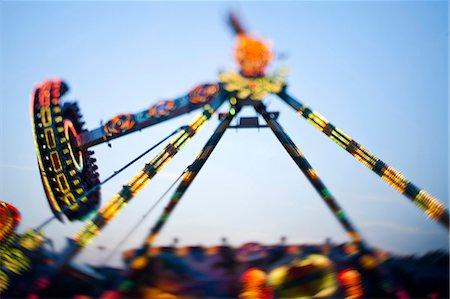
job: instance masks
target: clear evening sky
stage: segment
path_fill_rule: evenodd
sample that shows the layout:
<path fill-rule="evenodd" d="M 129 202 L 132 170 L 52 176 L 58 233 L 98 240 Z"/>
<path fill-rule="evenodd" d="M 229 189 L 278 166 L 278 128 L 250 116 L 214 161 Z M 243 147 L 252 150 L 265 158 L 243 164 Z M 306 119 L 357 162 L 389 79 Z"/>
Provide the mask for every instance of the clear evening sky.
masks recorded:
<path fill-rule="evenodd" d="M 39 176 L 29 114 L 29 97 L 34 84 L 48 78 L 63 78 L 72 89 L 66 98 L 78 101 L 88 129 L 93 129 L 117 114 L 142 111 L 160 99 L 181 96 L 200 83 L 217 81 L 219 70 L 236 70 L 232 55 L 233 36 L 225 21 L 227 12 L 232 8 L 240 14 L 248 30 L 271 41 L 279 58 L 272 63 L 269 72 L 283 66 L 289 67 L 289 92 L 322 115 L 388 164 L 401 172 L 410 180 L 448 205 L 449 198 L 448 181 L 448 2 L 440 2 L 193 2 L 11 2 L 1 2 L 1 114 L 0 199 L 16 206 L 22 214 L 21 231 L 39 224 L 51 215 Z M 177 236 L 181 245 L 211 245 L 220 243 L 220 237 L 226 236 L 231 244 L 238 245 L 251 240 L 271 245 L 286 235 L 289 243 L 322 243 L 327 236 L 337 243 L 348 240 L 338 223 L 270 130 L 228 130 L 162 232 L 156 244 L 168 244 Z M 426 218 L 418 208 L 275 97 L 265 99 L 270 111 L 281 111 L 280 122 L 371 245 L 401 254 L 420 253 L 436 249 L 448 249 L 448 233 L 441 226 Z M 101 259 L 160 196 L 199 152 L 219 122 L 215 116 L 204 129 L 177 155 L 80 256 L 79 260 L 99 264 Z M 195 112 L 111 142 L 112 149 L 103 144 L 93 148 L 102 180 L 178 127 L 190 121 Z M 102 188 L 103 205 L 157 153 L 158 149 Z M 82 223 L 60 223 L 56 221 L 43 230 L 54 241 L 59 250 L 66 240 L 82 227 Z M 123 249 L 139 246 L 167 201 L 169 196 L 132 236 Z M 246 109 L 242 115 L 254 115 L 254 111 Z M 111 264 L 119 265 L 118 253 Z"/>

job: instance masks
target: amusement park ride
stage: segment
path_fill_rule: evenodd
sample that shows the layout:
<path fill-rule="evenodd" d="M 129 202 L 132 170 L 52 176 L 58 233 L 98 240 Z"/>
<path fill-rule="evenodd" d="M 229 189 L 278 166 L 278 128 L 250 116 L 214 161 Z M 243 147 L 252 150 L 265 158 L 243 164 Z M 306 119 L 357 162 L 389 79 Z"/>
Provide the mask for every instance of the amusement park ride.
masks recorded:
<path fill-rule="evenodd" d="M 268 111 L 263 101 L 268 94 L 275 94 L 320 131 L 409 199 L 429 217 L 449 230 L 449 216 L 447 208 L 435 198 L 409 181 L 399 172 L 382 161 L 319 114 L 289 95 L 282 70 L 270 76 L 264 71 L 274 55 L 267 44 L 249 34 L 241 25 L 235 16 L 230 15 L 230 24 L 238 38 L 235 57 L 240 67 L 240 72 L 227 72 L 220 74 L 219 82 L 199 85 L 183 97 L 159 102 L 147 109 L 135 114 L 119 114 L 100 127 L 89 131 L 85 128 L 76 102 L 63 102 L 62 98 L 68 90 L 68 85 L 63 81 L 49 80 L 36 87 L 31 100 L 32 125 L 41 179 L 51 209 L 54 215 L 53 219 L 75 221 L 85 221 L 86 225 L 72 238 L 56 268 L 64 266 L 89 244 L 150 181 L 190 140 L 207 122 L 223 104 L 229 103 L 229 112 L 219 114 L 220 123 L 194 161 L 183 173 L 179 184 L 166 207 L 139 250 L 137 255 L 131 258 L 129 264 L 132 273 L 130 279 L 146 268 L 150 260 L 150 251 L 156 238 L 179 202 L 219 142 L 225 131 L 244 106 L 251 106 L 265 121 L 267 125 L 261 125 L 256 117 L 240 117 L 237 127 L 269 127 L 293 160 L 309 181 L 359 250 L 370 254 L 371 250 L 334 197 L 299 149 L 289 137 L 277 120 L 278 113 Z M 97 211 L 100 205 L 100 186 L 110 179 L 100 182 L 91 147 L 129 134 L 200 108 L 204 109 L 187 125 L 179 128 L 159 143 L 174 137 L 161 151 L 108 202 Z"/>

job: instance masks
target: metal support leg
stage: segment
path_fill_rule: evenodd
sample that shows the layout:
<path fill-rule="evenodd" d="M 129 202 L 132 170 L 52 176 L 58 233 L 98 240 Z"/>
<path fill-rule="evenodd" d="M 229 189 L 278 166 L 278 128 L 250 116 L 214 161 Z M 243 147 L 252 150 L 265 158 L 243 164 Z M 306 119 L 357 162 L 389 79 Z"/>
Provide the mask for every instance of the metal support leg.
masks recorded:
<path fill-rule="evenodd" d="M 286 133 L 281 126 L 275 119 L 273 115 L 267 112 L 263 103 L 261 102 L 255 102 L 254 106 L 257 112 L 262 115 L 266 122 L 292 158 L 319 194 L 345 230 L 352 241 L 356 243 L 360 248 L 360 254 L 366 254 L 373 255 L 372 251 L 365 242 L 360 234 L 349 220 L 341 207 L 313 169 L 307 160 Z M 387 285 L 393 286 L 394 290 L 398 292 L 405 292 L 401 286 L 393 279 L 388 275 L 386 269 L 380 264 L 378 263 L 377 272 L 380 277 L 382 282 L 386 281 Z M 384 287 L 387 292 L 389 292 L 389 287 Z"/>
<path fill-rule="evenodd" d="M 277 95 L 294 109 L 302 116 L 336 143 L 343 148 L 358 160 L 378 175 L 389 184 L 412 201 L 416 205 L 425 212 L 426 215 L 439 223 L 449 230 L 449 215 L 448 210 L 440 201 L 429 194 L 425 190 L 421 190 L 399 172 L 385 163 L 374 155 L 369 152 L 358 143 L 343 132 L 330 123 L 322 116 L 309 108 L 290 96 L 284 90 Z"/>
<path fill-rule="evenodd" d="M 173 194 L 169 202 L 163 211 L 161 215 L 155 224 L 151 229 L 149 234 L 139 252 L 141 252 L 142 256 L 136 258 L 131 264 L 131 268 L 135 270 L 142 269 L 147 265 L 149 258 L 149 250 L 163 227 L 179 202 L 206 162 L 229 126 L 232 120 L 239 110 L 238 106 L 235 114 L 228 114 L 221 122 L 189 168 L 182 177 L 182 180 Z"/>
<path fill-rule="evenodd" d="M 367 250 L 368 248 L 362 238 L 348 218 L 331 193 L 326 187 L 317 174 L 313 169 L 307 160 L 286 133 L 280 125 L 271 114 L 267 112 L 263 102 L 255 102 L 254 106 L 256 110 L 265 120 L 278 139 L 297 165 L 316 190 L 347 233 L 352 241 L 359 245 L 362 249 Z"/>

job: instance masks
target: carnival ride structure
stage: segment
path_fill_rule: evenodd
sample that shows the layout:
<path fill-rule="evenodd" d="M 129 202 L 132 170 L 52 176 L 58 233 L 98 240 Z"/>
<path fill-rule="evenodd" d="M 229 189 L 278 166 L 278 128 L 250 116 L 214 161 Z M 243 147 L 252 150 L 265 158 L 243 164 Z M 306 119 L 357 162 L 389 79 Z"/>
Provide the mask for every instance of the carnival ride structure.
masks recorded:
<path fill-rule="evenodd" d="M 94 130 L 86 130 L 77 103 L 63 101 L 64 94 L 68 91 L 68 84 L 59 80 L 49 80 L 35 87 L 31 101 L 32 124 L 40 174 L 47 198 L 54 216 L 42 225 L 39 229 L 53 219 L 86 221 L 86 225 L 72 238 L 60 261 L 59 266 L 66 264 L 93 240 L 117 215 L 190 140 L 225 103 L 230 103 L 228 112 L 219 114 L 220 123 L 192 164 L 183 171 L 180 182 L 160 217 L 150 231 L 138 254 L 131 259 L 129 266 L 137 272 L 147 266 L 153 243 L 181 199 L 198 174 L 228 128 L 254 128 L 269 127 L 293 160 L 309 181 L 343 228 L 352 242 L 362 251 L 370 253 L 370 249 L 335 198 L 306 158 L 277 120 L 278 112 L 269 112 L 263 100 L 269 94 L 276 95 L 310 123 L 402 194 L 423 211 L 425 215 L 449 229 L 449 216 L 447 208 L 437 199 L 411 182 L 399 172 L 385 163 L 319 114 L 290 95 L 282 69 L 273 74 L 266 74 L 266 68 L 274 55 L 267 44 L 248 33 L 235 16 L 231 14 L 230 23 L 237 37 L 235 56 L 241 71 L 220 73 L 219 82 L 199 85 L 191 90 L 187 95 L 174 99 L 161 101 L 147 109 L 135 114 L 120 114 Z M 113 198 L 97 211 L 100 205 L 100 187 L 118 172 L 100 182 L 95 159 L 90 148 L 184 114 L 200 108 L 204 109 L 190 123 L 177 129 L 162 140 L 158 145 L 173 137 L 163 150 L 141 169 Z M 267 125 L 261 125 L 256 117 L 241 117 L 237 126 L 230 125 L 244 106 L 251 106 L 265 121 Z"/>

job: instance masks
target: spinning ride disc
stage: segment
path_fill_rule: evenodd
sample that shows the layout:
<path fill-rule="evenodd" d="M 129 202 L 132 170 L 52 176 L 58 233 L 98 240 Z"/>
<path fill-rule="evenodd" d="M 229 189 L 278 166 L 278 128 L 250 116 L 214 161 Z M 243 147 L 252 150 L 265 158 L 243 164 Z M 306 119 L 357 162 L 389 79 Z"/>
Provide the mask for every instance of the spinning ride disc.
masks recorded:
<path fill-rule="evenodd" d="M 36 88 L 31 101 L 32 124 L 40 173 L 46 195 L 52 211 L 59 220 L 63 222 L 62 213 L 71 221 L 82 219 L 99 207 L 100 199 L 100 190 L 98 189 L 85 196 L 76 202 L 78 198 L 99 183 L 97 168 L 95 164 L 96 159 L 92 158 L 93 151 L 78 148 L 76 137 L 84 131 L 81 116 L 76 103 L 61 103 L 60 99 L 68 90 L 68 86 L 62 81 L 55 80 L 45 82 Z"/>

